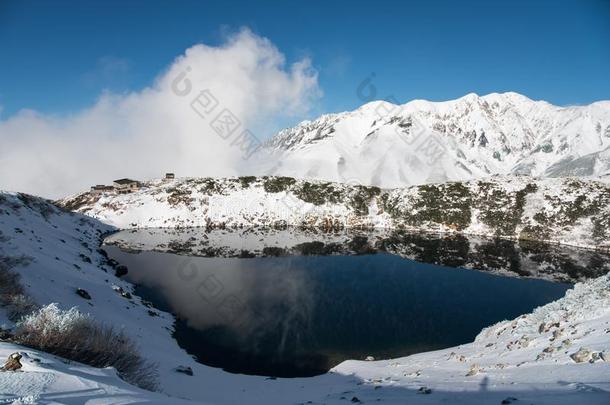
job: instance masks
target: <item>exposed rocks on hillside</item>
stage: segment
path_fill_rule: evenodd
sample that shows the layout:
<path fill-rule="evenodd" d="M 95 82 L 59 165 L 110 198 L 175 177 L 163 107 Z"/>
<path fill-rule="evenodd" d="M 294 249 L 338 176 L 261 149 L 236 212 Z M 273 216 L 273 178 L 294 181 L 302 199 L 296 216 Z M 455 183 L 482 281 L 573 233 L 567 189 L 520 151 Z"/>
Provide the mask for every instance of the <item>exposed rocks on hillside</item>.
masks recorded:
<path fill-rule="evenodd" d="M 185 178 L 168 183 L 160 182 L 145 183 L 140 191 L 129 195 L 102 194 L 93 198 L 87 193 L 63 200 L 60 204 L 119 228 L 184 227 L 227 228 L 259 226 L 278 228 L 289 226 L 330 230 L 362 228 L 402 229 L 412 231 L 458 233 L 524 240 L 543 241 L 600 249 L 610 249 L 610 188 L 606 182 L 571 178 L 559 179 L 537 179 L 524 176 L 495 177 L 482 180 L 422 185 L 399 189 L 383 190 L 379 188 L 318 181 L 299 180 L 287 177 L 264 177 L 216 178 Z"/>

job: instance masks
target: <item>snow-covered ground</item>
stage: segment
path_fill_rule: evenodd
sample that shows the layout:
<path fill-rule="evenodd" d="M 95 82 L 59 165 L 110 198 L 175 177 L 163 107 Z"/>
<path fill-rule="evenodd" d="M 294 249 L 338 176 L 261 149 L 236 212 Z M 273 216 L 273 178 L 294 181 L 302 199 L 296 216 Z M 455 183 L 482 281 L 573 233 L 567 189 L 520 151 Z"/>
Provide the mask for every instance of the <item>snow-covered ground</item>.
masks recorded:
<path fill-rule="evenodd" d="M 167 403 L 184 404 L 193 403 L 189 401 L 182 401 L 177 398 L 170 398 L 166 395 L 143 390 L 126 383 L 120 379 L 113 368 L 102 369 L 89 367 L 75 362 L 71 362 L 45 353 L 9 343 L 0 343 L 0 358 L 5 359 L 10 355 L 17 352 L 22 354 L 21 363 L 23 367 L 21 372 L 0 372 L 0 404 L 70 404 L 79 405 L 85 403 L 125 404 L 134 403 L 167 404 Z"/>
<path fill-rule="evenodd" d="M 9 399 L 25 395 L 24 401 L 44 403 L 182 403 L 181 399 L 189 399 L 197 403 L 228 404 L 333 404 L 381 402 L 386 404 L 423 403 L 498 403 L 513 396 L 520 403 L 607 404 L 610 400 L 610 364 L 607 360 L 610 349 L 610 278 L 605 276 L 579 284 L 562 299 L 538 309 L 531 314 L 484 329 L 474 343 L 445 350 L 425 353 L 389 361 L 366 362 L 348 361 L 324 375 L 312 378 L 278 379 L 230 374 L 195 362 L 171 337 L 173 317 L 169 314 L 154 310 L 158 316 L 150 316 L 148 307 L 137 296 L 127 298 L 116 292 L 116 286 L 131 292 L 130 284 L 116 278 L 98 248 L 103 233 L 113 229 L 95 219 L 62 211 L 39 199 L 12 193 L 0 193 L 0 257 L 22 257 L 12 270 L 19 273 L 26 290 L 40 306 L 55 301 L 64 309 L 75 306 L 102 322 L 121 328 L 136 341 L 147 358 L 158 364 L 161 394 L 148 393 L 129 386 L 118 379 L 113 370 L 100 370 L 74 364 L 65 364 L 49 355 L 0 341 L 0 357 L 4 358 L 14 351 L 27 352 L 22 373 L 0 372 L 0 393 Z M 592 351 L 598 359 L 594 362 L 576 363 L 569 357 L 582 348 Z M 75 293 L 78 287 L 90 292 L 91 300 L 86 300 Z M 174 371 L 179 366 L 192 367 L 193 376 Z M 122 203 L 135 196 L 126 196 L 116 200 Z M 122 205 L 113 215 L 120 219 Z M 31 363 L 30 358 L 39 358 L 41 363 Z M 193 212 L 184 206 L 184 213 Z"/>

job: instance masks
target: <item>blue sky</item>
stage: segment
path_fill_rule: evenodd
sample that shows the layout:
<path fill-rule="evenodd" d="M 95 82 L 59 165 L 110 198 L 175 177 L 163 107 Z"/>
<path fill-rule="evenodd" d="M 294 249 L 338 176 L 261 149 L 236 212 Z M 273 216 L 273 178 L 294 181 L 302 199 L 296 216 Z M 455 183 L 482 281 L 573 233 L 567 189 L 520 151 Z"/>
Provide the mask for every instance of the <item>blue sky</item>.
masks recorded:
<path fill-rule="evenodd" d="M 68 115 L 93 104 L 103 91 L 122 93 L 146 87 L 189 47 L 197 43 L 221 44 L 229 33 L 248 27 L 256 34 L 269 38 L 287 58 L 288 63 L 309 56 L 319 75 L 319 84 L 325 94 L 311 114 L 352 109 L 363 103 L 356 95 L 358 84 L 373 73 L 378 98 L 393 97 L 402 102 L 417 98 L 444 100 L 458 97 L 470 92 L 485 94 L 490 92 L 515 91 L 536 99 L 544 99 L 560 105 L 586 103 L 610 97 L 610 0 L 553 1 L 370 1 L 225 1 L 221 2 L 163 1 L 92 2 L 88 1 L 0 1 L 0 104 L 3 108 L 0 118 L 6 119 L 25 107 L 49 114 Z"/>

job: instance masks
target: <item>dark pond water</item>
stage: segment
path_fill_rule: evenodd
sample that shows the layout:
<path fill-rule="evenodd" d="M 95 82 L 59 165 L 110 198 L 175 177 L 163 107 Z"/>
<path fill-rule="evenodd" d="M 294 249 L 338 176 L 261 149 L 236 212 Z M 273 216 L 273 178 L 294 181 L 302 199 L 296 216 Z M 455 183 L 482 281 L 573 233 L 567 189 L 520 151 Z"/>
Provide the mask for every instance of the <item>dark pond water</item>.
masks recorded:
<path fill-rule="evenodd" d="M 529 278 L 509 277 L 487 272 L 422 263 L 384 252 L 366 250 L 354 256 L 340 250 L 324 256 L 318 251 L 259 257 L 252 253 L 235 257 L 197 257 L 188 249 L 181 254 L 151 251 L 164 250 L 177 238 L 200 244 L 198 239 L 173 232 L 171 237 L 147 236 L 142 233 L 116 234 L 108 242 L 122 245 L 104 247 L 110 257 L 127 266 L 129 271 L 125 277 L 137 285 L 136 293 L 152 302 L 159 308 L 177 314 L 175 337 L 180 345 L 202 363 L 237 373 L 284 377 L 309 376 L 323 373 L 346 359 L 364 359 L 369 355 L 381 360 L 470 342 L 485 327 L 506 319 L 510 319 L 563 296 L 570 284 Z M 271 245 L 278 249 L 276 236 L 256 235 L 257 246 Z M 225 246 L 231 246 L 234 235 L 227 235 Z M 208 235 L 207 244 L 215 237 Z"/>

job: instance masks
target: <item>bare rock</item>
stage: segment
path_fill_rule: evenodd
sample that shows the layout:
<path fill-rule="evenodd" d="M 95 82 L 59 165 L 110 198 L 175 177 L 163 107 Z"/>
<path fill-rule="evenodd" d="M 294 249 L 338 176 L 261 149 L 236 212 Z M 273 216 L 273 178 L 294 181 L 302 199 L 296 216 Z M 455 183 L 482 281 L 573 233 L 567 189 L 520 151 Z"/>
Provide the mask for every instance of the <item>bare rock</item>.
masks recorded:
<path fill-rule="evenodd" d="M 114 285 L 112 288 L 113 288 L 113 290 L 120 294 L 123 298 L 130 299 L 132 299 L 132 296 L 130 292 L 124 290 L 122 287 Z"/>
<path fill-rule="evenodd" d="M 538 330 L 540 334 L 541 333 L 545 333 L 548 332 L 552 329 L 554 328 L 558 328 L 560 325 L 560 323 L 558 322 L 553 322 L 551 323 L 541 323 Z"/>
<path fill-rule="evenodd" d="M 85 290 L 80 288 L 76 290 L 76 294 L 83 298 L 87 300 L 91 300 L 91 295 Z"/>
<path fill-rule="evenodd" d="M 464 362 L 466 361 L 466 357 L 463 355 L 458 355 L 457 353 L 453 352 L 451 352 L 448 358 L 448 360 L 455 359 L 460 362 Z"/>
<path fill-rule="evenodd" d="M 551 339 L 550 337 L 550 341 L 553 341 L 559 338 L 561 335 L 563 331 L 563 329 L 558 329 L 554 330 Z"/>
<path fill-rule="evenodd" d="M 128 268 L 124 265 L 117 265 L 115 268 L 115 276 L 117 277 L 121 277 L 127 274 L 128 274 Z"/>
<path fill-rule="evenodd" d="M 1 368 L 0 367 L 0 371 L 19 371 L 22 367 L 22 365 L 20 361 L 22 359 L 22 355 L 18 353 L 12 353 L 8 358 L 5 365 Z"/>
<path fill-rule="evenodd" d="M 193 371 L 191 367 L 183 366 L 178 366 L 175 370 L 176 372 L 185 374 L 191 376 L 195 375 L 194 374 Z"/>
<path fill-rule="evenodd" d="M 591 360 L 592 358 L 592 354 L 593 354 L 589 349 L 583 348 L 581 347 L 578 351 L 570 355 L 570 357 L 574 362 L 579 363 L 587 362 Z"/>
<path fill-rule="evenodd" d="M 467 376 L 473 376 L 479 373 L 481 369 L 479 365 L 477 364 L 472 364 L 469 371 L 466 375 Z"/>

